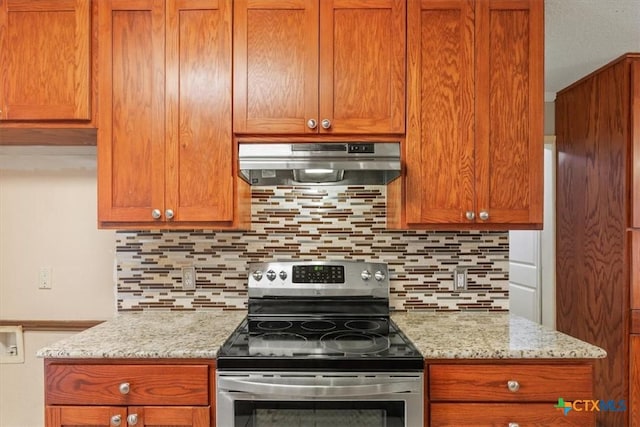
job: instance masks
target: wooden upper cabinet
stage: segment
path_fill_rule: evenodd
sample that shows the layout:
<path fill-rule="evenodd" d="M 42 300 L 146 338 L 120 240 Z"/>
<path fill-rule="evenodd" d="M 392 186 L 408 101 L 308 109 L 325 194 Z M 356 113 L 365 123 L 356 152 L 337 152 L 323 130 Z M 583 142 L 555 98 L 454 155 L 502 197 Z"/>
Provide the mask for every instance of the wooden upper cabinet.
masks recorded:
<path fill-rule="evenodd" d="M 91 0 L 0 0 L 0 101 L 0 120 L 18 121 L 29 120 L 35 121 L 48 120 L 83 120 L 88 121 L 92 119 L 90 98 L 91 90 Z"/>
<path fill-rule="evenodd" d="M 250 134 L 311 134 L 322 133 L 359 134 L 400 134 L 404 132 L 405 110 L 405 2 L 401 0 L 298 0 L 239 0 L 234 2 L 234 132 Z"/>
<path fill-rule="evenodd" d="M 544 129 L 543 124 L 544 96 L 544 37 L 543 0 L 524 0 L 505 2 L 494 0 L 479 0 L 476 5 L 476 62 L 477 66 L 476 99 L 476 207 L 478 218 L 486 211 L 489 215 L 487 223 L 528 224 L 542 226 Z"/>
<path fill-rule="evenodd" d="M 229 0 L 140 0 L 133 2 L 126 0 L 100 0 L 100 69 L 100 126 L 98 136 L 98 177 L 99 221 L 102 226 L 150 226 L 164 228 L 188 224 L 227 223 L 233 220 L 234 177 L 232 171 L 233 145 L 231 131 L 231 9 Z"/>
<path fill-rule="evenodd" d="M 542 223 L 543 97 L 543 2 L 539 0 L 515 0 L 509 2 L 490 0 L 410 0 L 408 14 L 408 125 L 406 146 L 405 221 L 408 226 L 487 228 L 506 225 L 510 228 L 538 227 Z"/>

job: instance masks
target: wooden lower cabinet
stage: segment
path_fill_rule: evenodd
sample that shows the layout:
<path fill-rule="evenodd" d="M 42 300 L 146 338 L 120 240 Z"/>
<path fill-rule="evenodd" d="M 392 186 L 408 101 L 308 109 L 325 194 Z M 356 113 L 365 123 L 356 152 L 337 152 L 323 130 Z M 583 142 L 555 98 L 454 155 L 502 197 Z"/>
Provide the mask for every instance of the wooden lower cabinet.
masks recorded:
<path fill-rule="evenodd" d="M 175 407 L 171 406 L 153 407 L 107 407 L 99 406 L 95 407 L 87 406 L 47 406 L 45 410 L 46 426 L 58 426 L 62 427 L 79 426 L 102 426 L 106 427 L 125 426 L 188 427 L 210 427 L 210 407 Z"/>
<path fill-rule="evenodd" d="M 127 427 L 132 426 L 195 427 L 208 427 L 215 424 L 215 365 L 214 361 L 200 362 L 184 362 L 176 361 L 161 363 L 122 361 L 86 361 L 46 360 L 45 365 L 45 427 L 82 426 Z"/>
<path fill-rule="evenodd" d="M 589 363 L 539 363 L 532 364 L 496 362 L 492 364 L 462 363 L 458 364 L 442 363 L 427 364 L 427 395 L 428 417 L 426 423 L 432 427 L 459 426 L 505 426 L 513 427 L 536 426 L 595 426 L 595 412 L 590 410 L 590 403 L 593 398 L 593 366 Z M 565 414 L 562 408 L 557 407 L 559 399 L 573 404 L 575 409 L 570 410 Z M 584 403 L 578 401 L 589 401 Z"/>

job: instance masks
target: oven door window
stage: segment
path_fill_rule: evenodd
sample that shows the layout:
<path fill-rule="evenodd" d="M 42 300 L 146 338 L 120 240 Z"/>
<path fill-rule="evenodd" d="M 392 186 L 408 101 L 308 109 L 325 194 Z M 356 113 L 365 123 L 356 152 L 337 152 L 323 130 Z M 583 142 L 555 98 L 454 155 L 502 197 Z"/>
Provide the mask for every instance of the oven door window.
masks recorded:
<path fill-rule="evenodd" d="M 280 401 L 235 401 L 235 422 L 234 427 L 344 427 L 405 427 L 405 401 L 368 401 L 303 401 L 286 402 Z"/>

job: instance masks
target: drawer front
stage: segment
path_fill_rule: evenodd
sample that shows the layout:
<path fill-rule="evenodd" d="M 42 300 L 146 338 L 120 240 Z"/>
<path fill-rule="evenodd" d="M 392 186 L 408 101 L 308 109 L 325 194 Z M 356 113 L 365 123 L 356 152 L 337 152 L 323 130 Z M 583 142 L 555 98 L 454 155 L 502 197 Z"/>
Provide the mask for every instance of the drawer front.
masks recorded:
<path fill-rule="evenodd" d="M 59 404 L 98 405 L 209 405 L 208 365 L 112 365 L 52 364 L 47 366 L 45 375 L 46 381 L 46 404 L 51 405 Z"/>
<path fill-rule="evenodd" d="M 435 403 L 430 406 L 431 414 L 430 427 L 452 427 L 469 426 L 480 427 L 511 426 L 515 427 L 536 426 L 565 426 L 586 427 L 595 426 L 595 412 L 585 412 L 569 411 L 566 416 L 561 409 L 555 408 L 553 403 L 541 403 L 519 404 L 512 403 L 506 404 L 493 403 L 489 404 L 473 404 Z"/>
<path fill-rule="evenodd" d="M 560 397 L 568 400 L 593 398 L 592 369 L 591 365 L 431 365 L 429 372 L 429 398 L 433 401 L 513 402 L 554 402 Z"/>

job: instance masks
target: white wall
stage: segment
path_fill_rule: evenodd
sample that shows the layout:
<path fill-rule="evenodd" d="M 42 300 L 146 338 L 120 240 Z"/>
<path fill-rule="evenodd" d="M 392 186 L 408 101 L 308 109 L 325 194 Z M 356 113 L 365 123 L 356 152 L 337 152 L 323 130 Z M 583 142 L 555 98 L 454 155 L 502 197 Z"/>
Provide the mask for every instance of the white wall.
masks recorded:
<path fill-rule="evenodd" d="M 114 278 L 115 238 L 114 231 L 97 230 L 97 201 L 95 159 L 95 147 L 14 147 L 0 146 L 0 320 L 99 320 L 111 318 L 115 313 L 115 282 Z M 43 420 L 43 385 L 42 360 L 34 357 L 37 349 L 70 334 L 39 332 L 28 332 L 24 334 L 25 346 L 25 363 L 21 365 L 5 364 L 0 366 L 0 427 L 39 426 Z M 38 275 L 41 267 L 50 267 L 52 274 L 52 290 L 38 290 Z"/>

